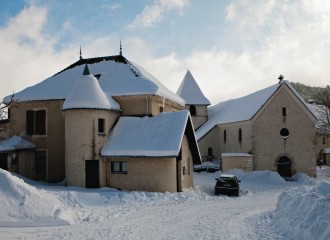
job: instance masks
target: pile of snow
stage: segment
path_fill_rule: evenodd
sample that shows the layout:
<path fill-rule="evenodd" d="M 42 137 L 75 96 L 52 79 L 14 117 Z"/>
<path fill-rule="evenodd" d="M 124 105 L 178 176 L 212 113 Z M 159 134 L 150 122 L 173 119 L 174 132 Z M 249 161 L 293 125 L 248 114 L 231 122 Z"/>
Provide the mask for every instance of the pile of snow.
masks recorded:
<path fill-rule="evenodd" d="M 60 201 L 53 195 L 44 190 L 39 190 L 32 186 L 26 183 L 21 179 L 4 170 L 0 169 L 0 227 L 9 226 L 42 226 L 65 225 L 69 224 L 73 222 L 70 212 L 66 210 Z"/>
<path fill-rule="evenodd" d="M 234 175 L 240 180 L 259 180 L 268 181 L 276 183 L 286 183 L 286 181 L 276 172 L 271 171 L 267 170 L 259 171 L 245 172 L 240 169 L 234 169 L 226 172 L 224 174 Z"/>
<path fill-rule="evenodd" d="M 317 183 L 317 179 L 315 178 L 310 177 L 303 173 L 299 172 L 292 177 L 295 181 L 297 181 L 303 183 L 305 183 L 313 185 Z"/>
<path fill-rule="evenodd" d="M 321 182 L 317 182 L 314 187 L 310 188 L 308 187 L 290 188 L 286 190 L 279 196 L 276 210 L 271 215 L 272 221 L 270 225 L 276 232 L 284 236 L 288 236 L 291 239 L 330 239 L 330 227 L 329 223 L 330 215 L 330 183 L 323 181 Z"/>

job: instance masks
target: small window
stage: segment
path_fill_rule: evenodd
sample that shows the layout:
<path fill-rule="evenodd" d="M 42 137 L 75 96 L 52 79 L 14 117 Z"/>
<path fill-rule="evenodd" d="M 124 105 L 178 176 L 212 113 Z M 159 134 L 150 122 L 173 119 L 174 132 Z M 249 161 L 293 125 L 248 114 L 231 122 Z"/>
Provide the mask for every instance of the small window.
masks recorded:
<path fill-rule="evenodd" d="M 196 107 L 193 105 L 191 105 L 190 108 L 190 113 L 192 116 L 196 116 Z"/>
<path fill-rule="evenodd" d="M 239 136 L 238 136 L 240 144 L 242 141 L 242 131 L 240 127 L 239 132 Z"/>
<path fill-rule="evenodd" d="M 111 172 L 117 174 L 127 174 L 127 162 L 111 162 Z"/>
<path fill-rule="evenodd" d="M 163 106 L 160 106 L 159 109 L 160 113 L 164 112 L 164 110 Z"/>
<path fill-rule="evenodd" d="M 283 138 L 287 138 L 289 135 L 289 130 L 286 128 L 282 128 L 280 132 L 280 134 Z"/>
<path fill-rule="evenodd" d="M 327 138 L 323 137 L 323 144 L 326 144 L 326 139 Z"/>
<path fill-rule="evenodd" d="M 45 135 L 46 131 L 46 111 L 44 110 L 40 110 L 35 112 L 35 122 L 36 120 L 35 134 L 41 135 Z"/>
<path fill-rule="evenodd" d="M 226 143 L 227 139 L 226 134 L 226 130 L 224 130 L 224 143 Z"/>
<path fill-rule="evenodd" d="M 286 117 L 286 108 L 282 108 L 282 113 L 283 117 Z"/>
<path fill-rule="evenodd" d="M 213 155 L 213 150 L 210 146 L 208 149 L 208 156 L 212 157 Z"/>
<path fill-rule="evenodd" d="M 27 112 L 26 110 L 26 134 L 29 135 L 33 135 L 34 133 L 34 111 L 32 111 L 28 110 Z"/>
<path fill-rule="evenodd" d="M 29 135 L 37 134 L 40 135 L 45 135 L 46 133 L 46 110 L 42 110 L 36 111 L 28 110 L 26 113 L 26 134 Z"/>
<path fill-rule="evenodd" d="M 104 133 L 104 119 L 98 119 L 98 133 Z"/>

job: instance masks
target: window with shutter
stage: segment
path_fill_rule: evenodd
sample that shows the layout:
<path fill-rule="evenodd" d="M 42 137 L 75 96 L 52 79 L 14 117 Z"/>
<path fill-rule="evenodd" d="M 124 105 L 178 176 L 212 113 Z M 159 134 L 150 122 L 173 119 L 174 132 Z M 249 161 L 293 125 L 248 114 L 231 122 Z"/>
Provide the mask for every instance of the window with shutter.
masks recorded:
<path fill-rule="evenodd" d="M 38 110 L 40 111 L 36 111 L 36 134 L 43 135 L 47 134 L 46 133 L 46 111 L 44 110 Z"/>
<path fill-rule="evenodd" d="M 26 134 L 29 135 L 33 135 L 34 133 L 34 111 L 27 111 L 26 114 Z"/>

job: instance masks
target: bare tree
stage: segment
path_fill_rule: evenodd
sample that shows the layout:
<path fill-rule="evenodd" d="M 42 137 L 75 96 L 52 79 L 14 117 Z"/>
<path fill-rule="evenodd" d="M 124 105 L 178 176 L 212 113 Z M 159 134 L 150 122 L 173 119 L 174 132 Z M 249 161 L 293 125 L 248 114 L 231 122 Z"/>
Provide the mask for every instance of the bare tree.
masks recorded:
<path fill-rule="evenodd" d="M 330 134 L 330 86 L 328 85 L 325 87 L 319 88 L 315 97 L 315 104 L 312 108 L 314 112 L 317 116 L 319 120 L 318 124 L 316 126 L 317 133 L 319 133 Z"/>
<path fill-rule="evenodd" d="M 2 136 L 7 135 L 9 135 L 11 129 L 13 124 L 13 121 L 9 121 L 9 107 L 16 107 L 14 103 L 18 100 L 14 100 L 14 94 L 13 94 L 10 101 L 6 103 L 2 102 L 0 102 L 0 133 Z"/>

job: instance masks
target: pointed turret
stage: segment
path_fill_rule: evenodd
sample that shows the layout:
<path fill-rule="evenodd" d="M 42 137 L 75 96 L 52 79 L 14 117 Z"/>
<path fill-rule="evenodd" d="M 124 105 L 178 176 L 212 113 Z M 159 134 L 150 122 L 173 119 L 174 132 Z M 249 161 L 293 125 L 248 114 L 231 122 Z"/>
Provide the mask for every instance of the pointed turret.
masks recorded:
<path fill-rule="evenodd" d="M 87 63 L 84 69 L 83 74 L 76 82 L 73 88 L 70 93 L 67 97 L 65 101 L 63 106 L 63 110 L 74 109 L 96 109 L 115 110 L 119 110 L 120 112 L 120 107 L 118 103 L 110 96 L 107 97 L 99 85 L 97 79 L 90 73 Z"/>
<path fill-rule="evenodd" d="M 198 85 L 196 81 L 189 70 L 188 70 L 176 94 L 183 98 L 186 102 L 186 105 L 211 105 L 210 101 L 205 97 Z"/>
<path fill-rule="evenodd" d="M 89 70 L 88 66 L 86 63 L 84 70 L 83 75 L 90 75 L 91 74 Z"/>

